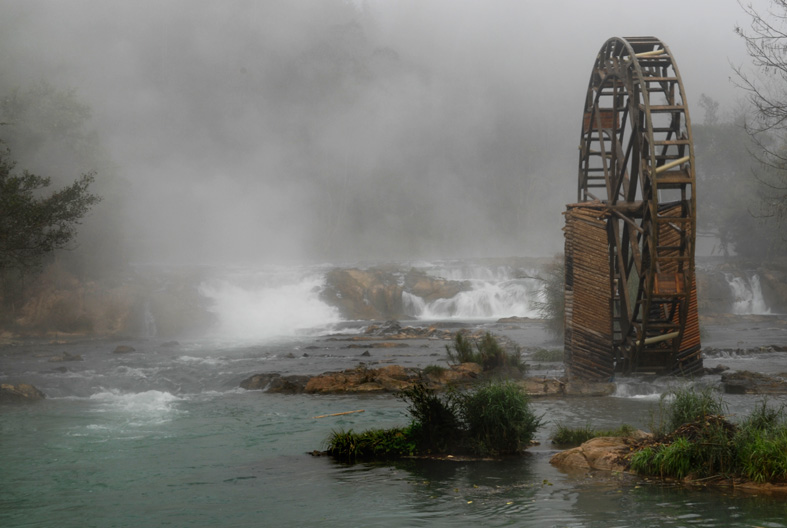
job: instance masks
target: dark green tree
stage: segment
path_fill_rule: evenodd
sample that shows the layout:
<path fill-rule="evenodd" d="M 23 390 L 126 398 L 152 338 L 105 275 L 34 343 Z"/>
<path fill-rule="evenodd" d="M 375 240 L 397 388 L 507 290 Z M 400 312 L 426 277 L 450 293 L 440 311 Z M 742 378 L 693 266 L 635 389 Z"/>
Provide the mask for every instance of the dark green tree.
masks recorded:
<path fill-rule="evenodd" d="M 0 152 L 0 273 L 16 270 L 22 272 L 40 267 L 46 257 L 55 250 L 69 248 L 74 243 L 79 223 L 93 206 L 100 201 L 100 197 L 88 191 L 94 180 L 94 173 L 85 173 L 71 184 L 46 195 L 51 179 L 24 171 L 20 174 L 14 171 L 15 163 L 11 160 L 7 148 Z"/>

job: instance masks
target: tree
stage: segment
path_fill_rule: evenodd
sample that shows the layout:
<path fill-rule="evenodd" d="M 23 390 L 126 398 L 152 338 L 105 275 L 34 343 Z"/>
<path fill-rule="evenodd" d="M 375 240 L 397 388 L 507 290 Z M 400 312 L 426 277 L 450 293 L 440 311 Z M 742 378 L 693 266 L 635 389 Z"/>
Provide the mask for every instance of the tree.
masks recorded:
<path fill-rule="evenodd" d="M 45 257 L 56 249 L 68 248 L 74 241 L 80 221 L 101 198 L 89 192 L 88 188 L 94 181 L 94 173 L 86 173 L 69 185 L 48 195 L 43 194 L 51 183 L 50 178 L 36 175 L 26 171 L 20 175 L 13 172 L 15 164 L 9 157 L 9 151 L 0 149 L 0 272 L 6 272 L 13 269 L 23 272 L 29 269 L 39 267 Z"/>
<path fill-rule="evenodd" d="M 787 0 L 771 0 L 771 8 L 764 14 L 758 11 L 750 4 L 741 6 L 751 19 L 749 30 L 737 26 L 734 31 L 744 40 L 756 72 L 750 73 L 740 67 L 734 68 L 740 85 L 747 93 L 754 112 L 753 118 L 746 121 L 745 129 L 755 142 L 756 148 L 753 153 L 761 168 L 756 175 L 763 188 L 761 195 L 762 215 L 774 218 L 778 224 L 787 217 L 787 89 Z"/>

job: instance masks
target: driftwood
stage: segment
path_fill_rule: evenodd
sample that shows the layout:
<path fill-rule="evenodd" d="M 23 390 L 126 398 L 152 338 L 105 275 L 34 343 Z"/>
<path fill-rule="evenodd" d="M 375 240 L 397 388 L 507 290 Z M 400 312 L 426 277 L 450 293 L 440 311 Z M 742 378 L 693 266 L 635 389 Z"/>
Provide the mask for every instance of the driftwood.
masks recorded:
<path fill-rule="evenodd" d="M 313 419 L 317 419 L 321 418 L 339 416 L 357 413 L 366 412 L 363 410 L 352 410 L 354 411 L 349 411 L 336 413 L 314 416 Z"/>

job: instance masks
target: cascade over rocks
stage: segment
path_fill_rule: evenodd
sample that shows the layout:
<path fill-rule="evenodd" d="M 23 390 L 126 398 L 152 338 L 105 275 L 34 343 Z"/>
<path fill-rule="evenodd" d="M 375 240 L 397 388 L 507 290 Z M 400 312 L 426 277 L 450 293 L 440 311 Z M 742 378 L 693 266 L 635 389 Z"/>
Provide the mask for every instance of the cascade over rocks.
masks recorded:
<path fill-rule="evenodd" d="M 450 298 L 461 292 L 472 289 L 468 281 L 453 281 L 432 277 L 420 270 L 410 269 L 401 281 L 401 275 L 383 269 L 375 268 L 364 270 L 354 268 L 330 270 L 326 275 L 326 284 L 320 295 L 321 300 L 339 309 L 343 317 L 348 319 L 387 320 L 399 318 L 404 315 L 402 293 L 407 292 L 422 298 L 427 302 L 445 298 Z"/>

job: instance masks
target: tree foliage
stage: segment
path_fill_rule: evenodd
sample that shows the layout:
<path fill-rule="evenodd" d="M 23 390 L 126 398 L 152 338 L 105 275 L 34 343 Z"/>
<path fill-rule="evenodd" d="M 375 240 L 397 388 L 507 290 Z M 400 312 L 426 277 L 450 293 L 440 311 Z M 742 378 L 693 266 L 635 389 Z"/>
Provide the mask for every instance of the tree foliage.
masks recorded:
<path fill-rule="evenodd" d="M 14 172 L 15 165 L 7 150 L 0 152 L 0 271 L 15 269 L 22 271 L 39 266 L 46 255 L 57 249 L 67 248 L 74 241 L 80 221 L 101 198 L 87 190 L 94 180 L 94 173 L 86 173 L 69 185 L 47 195 L 43 194 L 51 183 L 51 179 L 25 171 L 20 174 Z"/>

